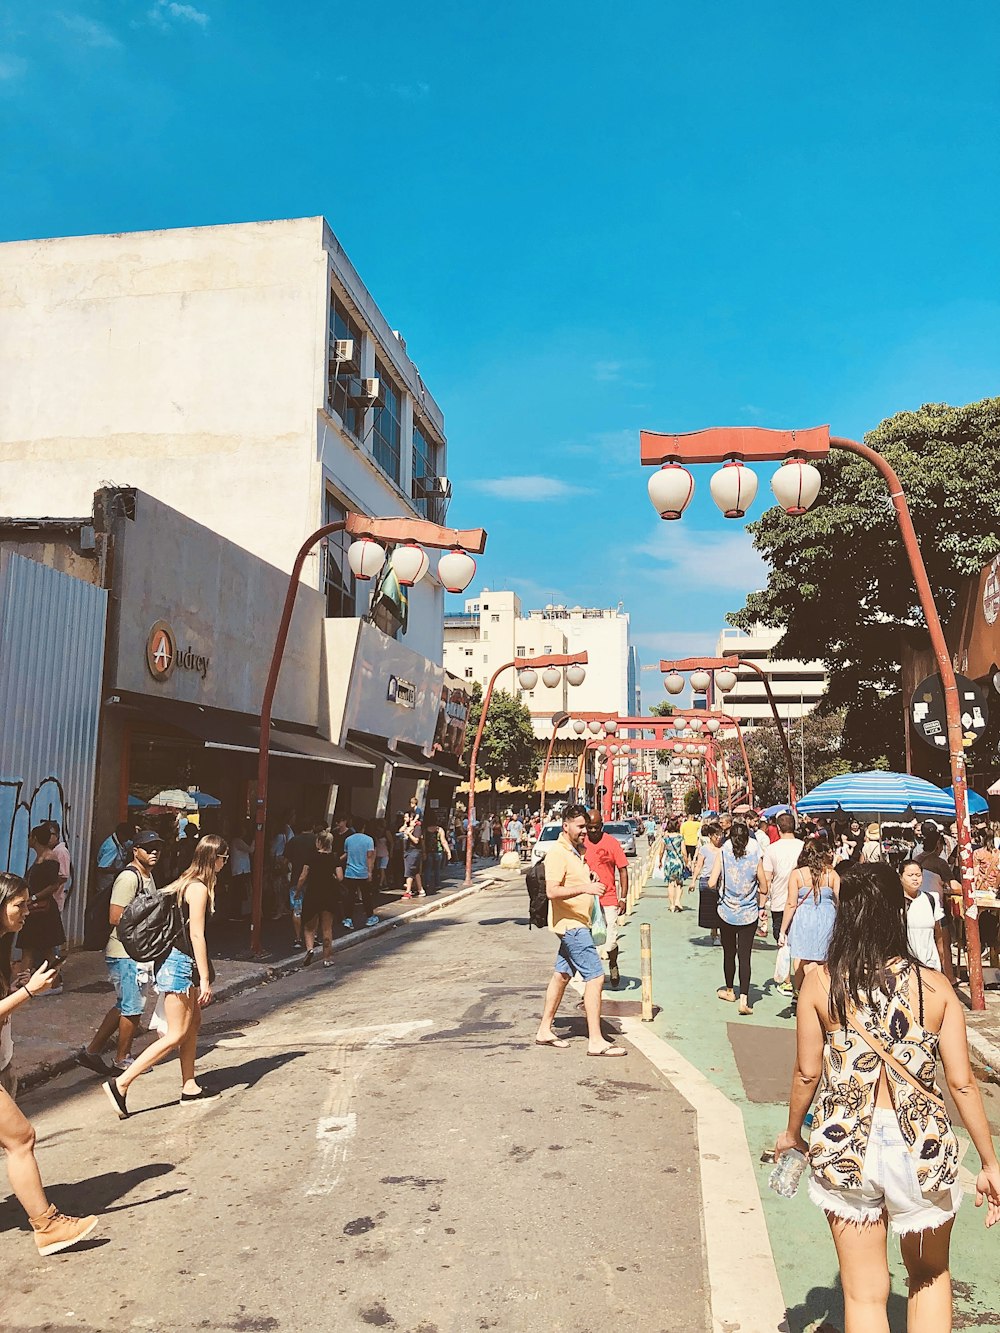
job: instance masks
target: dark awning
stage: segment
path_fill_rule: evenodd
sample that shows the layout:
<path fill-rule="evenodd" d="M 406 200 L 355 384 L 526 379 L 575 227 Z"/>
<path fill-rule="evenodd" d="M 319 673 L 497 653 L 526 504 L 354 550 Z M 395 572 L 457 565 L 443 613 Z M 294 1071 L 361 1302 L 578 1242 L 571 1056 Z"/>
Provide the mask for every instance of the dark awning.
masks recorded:
<path fill-rule="evenodd" d="M 356 739 L 353 733 L 349 737 L 347 743 L 349 749 L 361 756 L 383 765 L 388 762 L 399 772 L 420 778 L 430 778 L 434 771 L 426 759 L 419 760 L 402 751 L 393 751 L 378 745 L 375 738 Z"/>
<path fill-rule="evenodd" d="M 168 699 L 152 699 L 145 696 L 123 694 L 117 697 L 119 706 L 143 720 L 175 728 L 202 742 L 205 748 L 255 755 L 259 752 L 260 738 L 259 722 L 246 716 Z M 268 749 L 269 756 L 275 759 L 325 766 L 327 773 L 316 772 L 316 778 L 329 776 L 331 780 L 346 784 L 371 786 L 374 775 L 374 765 L 346 749 L 310 731 L 272 725 Z"/>
<path fill-rule="evenodd" d="M 440 755 L 435 755 L 429 758 L 425 756 L 415 747 L 400 741 L 400 750 L 412 755 L 422 764 L 428 768 L 432 776 L 448 779 L 457 783 L 463 781 L 467 776 L 467 772 L 462 772 L 454 766 L 449 765 L 450 756 Z"/>

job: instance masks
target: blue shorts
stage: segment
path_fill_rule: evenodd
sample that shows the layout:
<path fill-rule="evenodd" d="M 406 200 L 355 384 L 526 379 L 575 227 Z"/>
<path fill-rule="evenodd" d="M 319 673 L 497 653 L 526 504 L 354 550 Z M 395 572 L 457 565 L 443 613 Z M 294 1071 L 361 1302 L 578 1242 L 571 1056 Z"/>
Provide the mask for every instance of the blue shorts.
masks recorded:
<path fill-rule="evenodd" d="M 566 930 L 562 938 L 555 964 L 555 971 L 571 978 L 575 971 L 579 973 L 585 983 L 604 976 L 604 968 L 588 927 L 579 927 Z"/>
<path fill-rule="evenodd" d="M 105 959 L 107 969 L 115 990 L 118 1009 L 123 1016 L 138 1017 L 144 1012 L 144 997 L 138 982 L 138 963 L 129 957 L 121 958 L 112 957 Z"/>
<path fill-rule="evenodd" d="M 176 948 L 172 948 L 166 958 L 156 970 L 155 979 L 156 988 L 161 993 L 177 993 L 186 994 L 192 986 L 194 977 L 193 960 Z"/>
<path fill-rule="evenodd" d="M 304 894 L 304 888 L 299 888 L 292 885 L 289 889 L 289 900 L 292 912 L 297 916 L 302 916 Z"/>

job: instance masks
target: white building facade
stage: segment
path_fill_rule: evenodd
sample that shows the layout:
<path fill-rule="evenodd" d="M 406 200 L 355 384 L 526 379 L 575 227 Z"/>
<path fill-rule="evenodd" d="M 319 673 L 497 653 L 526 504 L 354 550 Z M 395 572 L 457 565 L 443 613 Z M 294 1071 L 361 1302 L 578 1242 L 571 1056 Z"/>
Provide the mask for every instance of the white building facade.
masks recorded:
<path fill-rule="evenodd" d="M 821 700 L 827 688 L 827 670 L 821 660 L 805 661 L 772 657 L 771 653 L 783 634 L 783 629 L 758 625 L 748 633 L 732 628 L 723 629 L 718 641 L 716 656 L 738 653 L 741 658 L 756 662 L 767 676 L 782 721 L 791 721 L 811 712 Z M 735 687 L 716 701 L 716 705 L 737 717 L 745 730 L 773 722 L 764 684 L 755 671 L 748 667 L 736 668 L 737 682 Z"/>
<path fill-rule="evenodd" d="M 639 714 L 639 660 L 630 639 L 630 615 L 622 608 L 589 608 L 551 605 L 524 613 L 517 593 L 484 588 L 478 595 L 466 598 L 464 611 L 446 614 L 444 634 L 444 665 L 455 676 L 471 684 L 477 680 L 484 688 L 497 668 L 517 657 L 588 652 L 585 683 L 575 687 L 562 682 L 550 690 L 540 680 L 532 691 L 522 691 L 512 670 L 503 671 L 495 686 L 522 696 L 532 714 L 535 733 L 541 740 L 551 737 L 551 716 L 558 712 L 615 712 L 626 716 Z"/>

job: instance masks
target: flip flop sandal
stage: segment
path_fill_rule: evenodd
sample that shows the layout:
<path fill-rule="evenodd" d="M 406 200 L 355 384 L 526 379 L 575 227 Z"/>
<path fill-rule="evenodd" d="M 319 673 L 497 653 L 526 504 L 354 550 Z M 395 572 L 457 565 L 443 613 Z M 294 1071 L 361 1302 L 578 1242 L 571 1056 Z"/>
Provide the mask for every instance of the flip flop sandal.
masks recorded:
<path fill-rule="evenodd" d="M 599 1058 L 620 1058 L 626 1056 L 628 1052 L 623 1048 L 611 1045 L 598 1052 L 587 1051 L 588 1057 Z"/>
<path fill-rule="evenodd" d="M 566 1039 L 558 1038 L 547 1040 L 540 1040 L 536 1038 L 534 1043 L 538 1046 L 547 1047 L 552 1047 L 562 1049 L 568 1048 L 570 1044 Z"/>

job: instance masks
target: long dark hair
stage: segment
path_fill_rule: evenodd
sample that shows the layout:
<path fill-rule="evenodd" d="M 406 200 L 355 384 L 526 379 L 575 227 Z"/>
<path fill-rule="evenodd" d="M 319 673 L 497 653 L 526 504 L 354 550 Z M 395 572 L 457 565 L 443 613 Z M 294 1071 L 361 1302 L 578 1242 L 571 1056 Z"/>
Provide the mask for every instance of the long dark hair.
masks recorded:
<path fill-rule="evenodd" d="M 746 823 L 742 821 L 735 821 L 732 825 L 730 831 L 730 839 L 735 860 L 741 860 L 746 853 L 749 841 L 749 829 Z"/>
<path fill-rule="evenodd" d="M 12 967 L 11 958 L 14 939 L 14 933 L 4 933 L 0 938 L 0 998 L 4 998 L 10 993 Z M 0 913 L 11 900 L 28 892 L 27 885 L 21 877 L 7 872 L 0 872 Z"/>
<path fill-rule="evenodd" d="M 824 836 L 805 840 L 796 868 L 809 871 L 814 902 L 818 904 L 821 896 L 821 879 L 832 863 L 832 853 Z"/>
<path fill-rule="evenodd" d="M 908 943 L 906 919 L 906 900 L 899 877 L 889 864 L 875 863 L 848 864 L 840 875 L 839 903 L 826 961 L 830 976 L 830 1011 L 846 1029 L 849 1008 L 861 1005 L 872 991 L 889 989 L 890 964 L 899 959 L 916 965 Z"/>

